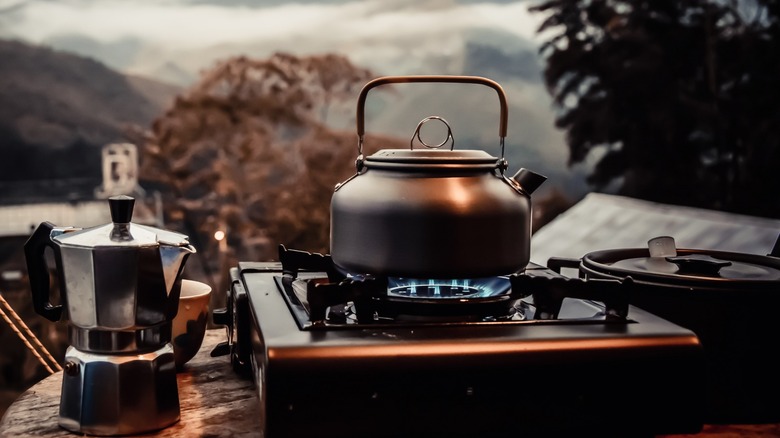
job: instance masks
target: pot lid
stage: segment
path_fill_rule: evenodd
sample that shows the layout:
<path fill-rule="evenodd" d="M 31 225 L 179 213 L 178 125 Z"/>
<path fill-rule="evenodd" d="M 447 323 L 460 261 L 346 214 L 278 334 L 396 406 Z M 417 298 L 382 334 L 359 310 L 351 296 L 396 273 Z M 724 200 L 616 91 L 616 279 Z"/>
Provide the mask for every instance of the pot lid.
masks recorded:
<path fill-rule="evenodd" d="M 139 224 L 131 223 L 134 204 L 134 198 L 122 195 L 109 198 L 109 204 L 111 211 L 112 223 L 64 233 L 53 238 L 62 245 L 88 248 L 109 246 L 140 247 L 164 245 L 173 246 L 185 246 L 190 244 L 187 235 Z"/>
<path fill-rule="evenodd" d="M 693 249 L 677 249 L 674 255 L 651 256 L 651 250 L 644 248 L 595 251 L 586 255 L 581 259 L 584 266 L 596 272 L 622 277 L 631 276 L 634 280 L 656 282 L 673 285 L 717 287 L 755 287 L 770 286 L 776 288 L 780 280 L 780 258 L 751 254 Z"/>
<path fill-rule="evenodd" d="M 387 168 L 408 167 L 412 168 L 425 167 L 491 169 L 496 168 L 499 163 L 499 159 L 482 150 L 463 150 L 415 149 L 383 149 L 365 158 L 365 166 L 371 168 Z"/>

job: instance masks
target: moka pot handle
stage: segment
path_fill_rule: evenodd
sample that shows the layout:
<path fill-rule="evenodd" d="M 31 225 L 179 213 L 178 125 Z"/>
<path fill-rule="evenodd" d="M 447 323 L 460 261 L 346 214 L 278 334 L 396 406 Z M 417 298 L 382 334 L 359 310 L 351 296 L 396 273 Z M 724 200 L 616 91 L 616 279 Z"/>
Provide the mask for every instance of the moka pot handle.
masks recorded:
<path fill-rule="evenodd" d="M 28 274 L 34 309 L 37 313 L 51 321 L 56 322 L 60 320 L 62 313 L 62 305 L 52 305 L 50 294 L 49 269 L 45 257 L 45 251 L 48 246 L 53 250 L 57 271 L 61 276 L 62 262 L 60 248 L 51 238 L 52 233 L 55 228 L 53 224 L 44 221 L 37 228 L 24 245 Z M 65 291 L 61 289 L 61 296 L 64 297 Z"/>

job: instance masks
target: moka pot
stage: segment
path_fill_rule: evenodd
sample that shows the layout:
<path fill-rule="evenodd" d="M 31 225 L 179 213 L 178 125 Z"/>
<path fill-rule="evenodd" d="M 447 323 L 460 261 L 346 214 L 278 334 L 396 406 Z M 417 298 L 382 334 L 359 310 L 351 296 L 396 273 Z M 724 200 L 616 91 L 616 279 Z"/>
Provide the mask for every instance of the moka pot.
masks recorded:
<path fill-rule="evenodd" d="M 131 223 L 134 199 L 127 196 L 116 196 L 108 199 L 113 223 L 90 228 L 57 227 L 48 222 L 41 223 L 26 243 L 25 249 L 33 302 L 36 312 L 52 321 L 67 319 L 70 346 L 65 355 L 59 425 L 74 432 L 98 435 L 127 435 L 160 429 L 180 420 L 179 403 L 170 325 L 177 312 L 182 274 L 187 258 L 196 251 L 183 234 Z M 59 304 L 53 304 L 45 251 L 48 247 L 52 250 L 60 294 Z"/>

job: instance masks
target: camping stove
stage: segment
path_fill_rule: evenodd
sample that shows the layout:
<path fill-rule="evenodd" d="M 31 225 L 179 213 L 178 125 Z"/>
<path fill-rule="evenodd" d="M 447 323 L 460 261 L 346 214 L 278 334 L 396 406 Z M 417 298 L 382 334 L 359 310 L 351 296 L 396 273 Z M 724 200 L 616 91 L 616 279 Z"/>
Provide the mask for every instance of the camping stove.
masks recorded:
<path fill-rule="evenodd" d="M 453 280 L 386 278 L 340 273 L 328 256 L 280 248 L 280 262 L 241 262 L 229 271 L 232 279 L 227 308 L 213 313 L 215 323 L 228 325 L 230 359 L 236 371 L 254 380 L 260 401 L 259 424 L 264 436 L 494 436 L 502 433 L 523 436 L 578 434 L 625 437 L 698 432 L 702 426 L 702 350 L 697 336 L 692 332 L 628 304 L 633 281 L 568 279 L 542 266 L 530 264 L 521 272 L 487 279 Z"/>

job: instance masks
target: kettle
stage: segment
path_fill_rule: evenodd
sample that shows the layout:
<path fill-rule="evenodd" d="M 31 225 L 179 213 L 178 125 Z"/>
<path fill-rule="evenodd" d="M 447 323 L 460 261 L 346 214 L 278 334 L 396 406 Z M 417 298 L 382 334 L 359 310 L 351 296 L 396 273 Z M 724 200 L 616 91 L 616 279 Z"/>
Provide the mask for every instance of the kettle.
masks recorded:
<path fill-rule="evenodd" d="M 499 84 L 487 78 L 468 76 L 432 76 L 393 76 L 374 79 L 364 86 L 358 98 L 357 119 L 358 146 L 357 173 L 336 187 L 331 202 L 330 253 L 335 264 L 346 273 L 416 278 L 474 278 L 509 274 L 523 269 L 529 263 L 532 216 L 531 195 L 547 178 L 524 168 L 511 177 L 503 174 L 509 165 L 503 156 L 508 116 L 506 95 Z M 383 149 L 366 158 L 362 153 L 365 129 L 364 116 L 365 101 L 369 91 L 380 85 L 411 82 L 447 82 L 486 85 L 497 92 L 501 111 L 499 133 L 502 158 L 493 157 L 483 150 L 455 150 L 449 123 L 437 116 L 428 117 L 418 124 L 408 149 Z M 420 137 L 420 127 L 432 119 L 447 124 L 447 139 L 439 145 L 427 145 Z M 426 149 L 414 149 L 415 137 Z M 450 150 L 440 149 L 451 139 Z"/>

